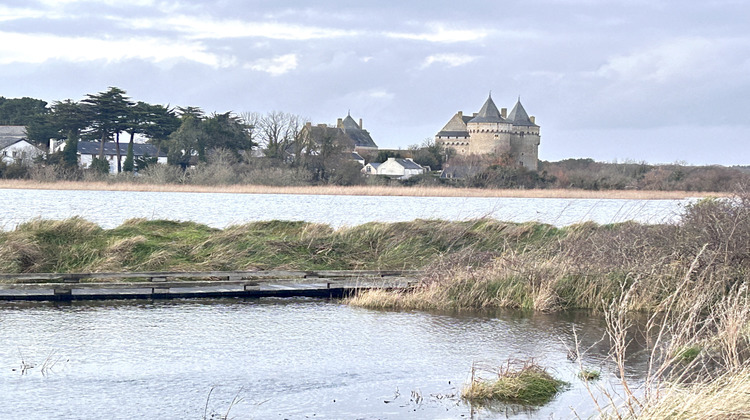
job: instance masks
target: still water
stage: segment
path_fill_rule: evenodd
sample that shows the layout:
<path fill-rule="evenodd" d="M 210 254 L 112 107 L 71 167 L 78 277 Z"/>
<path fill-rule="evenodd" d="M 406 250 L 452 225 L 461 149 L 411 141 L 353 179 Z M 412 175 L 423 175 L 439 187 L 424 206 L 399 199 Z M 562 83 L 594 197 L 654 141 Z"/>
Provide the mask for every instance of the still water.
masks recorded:
<path fill-rule="evenodd" d="M 131 419 L 135 418 L 198 419 L 220 414 L 239 419 L 384 419 L 539 418 L 572 418 L 575 412 L 584 418 L 593 413 L 593 404 L 580 379 L 576 377 L 577 365 L 566 357 L 576 329 L 586 351 L 583 365 L 609 372 L 603 321 L 584 313 L 553 314 L 506 312 L 461 315 L 414 312 L 382 312 L 349 307 L 338 302 L 308 299 L 124 301 L 73 303 L 0 303 L 0 418 L 68 419 L 75 418 Z M 473 361 L 496 367 L 510 358 L 533 358 L 571 386 L 549 404 L 537 409 L 502 406 L 474 411 L 456 396 L 468 380 Z M 644 361 L 634 360 L 629 363 L 636 379 Z M 232 407 L 234 397 L 242 401 Z"/>
<path fill-rule="evenodd" d="M 371 221 L 388 222 L 409 221 L 417 219 L 463 220 L 485 217 L 517 222 L 536 221 L 561 226 L 587 221 L 592 221 L 602 224 L 634 220 L 645 223 L 659 223 L 675 221 L 688 200 L 565 199 L 538 198 L 421 197 L 347 196 L 317 195 L 145 192 L 31 190 L 12 190 L 0 189 L 0 229 L 11 230 L 17 225 L 33 218 L 60 219 L 79 216 L 96 223 L 105 228 L 114 228 L 129 218 L 163 219 L 196 222 L 219 228 L 261 220 L 300 220 L 328 224 L 335 227 L 359 225 Z"/>
<path fill-rule="evenodd" d="M 227 414 L 236 419 L 353 419 L 570 418 L 577 414 L 584 418 L 594 413 L 591 397 L 576 374 L 579 366 L 566 358 L 576 329 L 585 349 L 584 366 L 603 370 L 600 385 L 609 388 L 614 382 L 606 357 L 608 348 L 602 319 L 583 313 L 547 314 L 510 312 L 459 314 L 373 311 L 349 307 L 334 301 L 298 299 L 207 300 L 47 303 L 0 303 L 0 419 L 141 418 L 180 419 L 218 418 Z M 423 219 L 465 220 L 484 216 L 515 222 L 536 221 L 562 226 L 589 220 L 604 224 L 632 220 L 648 223 L 674 222 L 688 200 L 596 200 L 430 197 L 383 197 L 92 191 L 0 190 L 0 229 L 9 230 L 32 218 L 58 219 L 79 216 L 110 229 L 131 218 L 193 221 L 220 228 L 260 220 L 302 220 L 340 227 L 375 221 L 390 222 Z M 544 407 L 532 409 L 507 406 L 474 410 L 458 398 L 475 362 L 495 367 L 510 359 L 534 359 L 571 385 Z M 628 373 L 637 382 L 645 363 L 636 352 Z"/>

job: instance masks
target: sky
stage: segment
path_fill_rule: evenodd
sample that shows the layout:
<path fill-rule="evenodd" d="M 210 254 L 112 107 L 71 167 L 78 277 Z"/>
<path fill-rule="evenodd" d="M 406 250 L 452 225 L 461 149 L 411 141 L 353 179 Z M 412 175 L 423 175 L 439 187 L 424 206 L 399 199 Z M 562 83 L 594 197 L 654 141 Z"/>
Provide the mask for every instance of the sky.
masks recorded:
<path fill-rule="evenodd" d="M 490 92 L 498 107 L 512 108 L 518 99 L 541 127 L 540 159 L 553 161 L 569 158 L 592 158 L 599 161 L 741 165 L 750 165 L 750 2 L 743 0 L 574 0 L 432 1 L 384 0 L 374 1 L 110 0 L 3 0 L 0 4 L 0 96 L 40 98 L 49 101 L 81 98 L 116 85 L 133 99 L 157 104 L 200 107 L 207 112 L 285 112 L 300 115 L 315 123 L 334 124 L 349 113 L 358 121 L 359 117 L 380 148 L 405 148 L 433 137 L 457 111 L 478 112 Z"/>

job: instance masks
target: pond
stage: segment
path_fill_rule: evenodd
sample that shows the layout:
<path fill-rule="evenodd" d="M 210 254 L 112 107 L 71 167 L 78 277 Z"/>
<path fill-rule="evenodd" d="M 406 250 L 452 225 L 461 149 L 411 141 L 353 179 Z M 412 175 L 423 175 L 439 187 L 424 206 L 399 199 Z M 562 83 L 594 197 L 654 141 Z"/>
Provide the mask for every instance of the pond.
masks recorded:
<path fill-rule="evenodd" d="M 201 418 L 229 414 L 232 418 L 283 419 L 331 418 L 397 419 L 526 418 L 571 418 L 575 412 L 583 418 L 595 413 L 593 403 L 577 373 L 579 365 L 567 359 L 575 328 L 585 352 L 583 365 L 602 370 L 604 378 L 611 372 L 603 320 L 584 312 L 550 314 L 507 311 L 464 314 L 410 312 L 383 312 L 350 307 L 336 301 L 306 299 L 130 301 L 55 303 L 0 303 L 0 396 L 0 418 L 68 419 L 73 418 Z M 550 403 L 535 409 L 501 405 L 492 409 L 473 408 L 458 398 L 461 388 L 468 382 L 473 362 L 496 367 L 509 359 L 532 359 L 551 370 L 553 375 L 571 384 Z M 628 374 L 637 382 L 646 361 L 636 358 L 630 361 Z"/>
<path fill-rule="evenodd" d="M 563 199 L 547 198 L 422 197 L 261 194 L 103 191 L 17 190 L 0 189 L 0 229 L 11 230 L 17 225 L 33 218 L 60 219 L 79 216 L 96 223 L 105 228 L 114 228 L 129 218 L 161 219 L 196 222 L 219 228 L 256 221 L 269 220 L 298 220 L 328 224 L 334 227 L 353 226 L 373 221 L 384 222 L 410 221 L 417 219 L 438 219 L 454 221 L 486 217 L 515 222 L 535 221 L 562 226 L 588 221 L 604 224 L 633 220 L 645 223 L 663 223 L 677 220 L 685 204 L 694 200 Z"/>

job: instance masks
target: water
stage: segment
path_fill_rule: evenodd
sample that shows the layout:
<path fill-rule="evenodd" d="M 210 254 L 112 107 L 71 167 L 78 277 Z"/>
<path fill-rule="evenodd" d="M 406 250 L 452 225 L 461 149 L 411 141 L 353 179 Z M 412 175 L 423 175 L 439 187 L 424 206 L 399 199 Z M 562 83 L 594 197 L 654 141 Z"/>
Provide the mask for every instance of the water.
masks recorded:
<path fill-rule="evenodd" d="M 584 313 L 522 314 L 510 311 L 456 315 L 413 312 L 380 312 L 354 308 L 332 301 L 298 299 L 226 300 L 129 301 L 125 302 L 19 303 L 0 302 L 0 419 L 139 418 L 181 419 L 226 414 L 239 419 L 307 418 L 352 419 L 571 418 L 575 413 L 584 419 L 595 412 L 590 395 L 576 375 L 579 366 L 566 357 L 573 344 L 573 330 L 577 330 L 585 349 L 584 366 L 602 370 L 604 387 L 614 384 L 602 319 Z M 383 197 L 92 191 L 0 190 L 0 228 L 7 230 L 33 218 L 58 219 L 80 216 L 110 229 L 131 218 L 189 220 L 219 228 L 260 220 L 303 220 L 347 227 L 373 221 L 391 222 L 421 219 L 462 220 L 486 216 L 516 222 L 537 221 L 562 226 L 589 220 L 604 224 L 632 220 L 648 223 L 674 222 L 687 200 L 588 200 L 554 199 Z M 474 411 L 457 397 L 468 379 L 474 362 L 496 367 L 509 359 L 533 358 L 571 386 L 544 407 L 533 409 L 509 406 Z M 644 370 L 645 352 L 635 352 L 627 373 L 636 383 Z"/>
<path fill-rule="evenodd" d="M 134 418 L 195 419 L 215 413 L 240 419 L 369 418 L 386 419 L 457 419 L 470 417 L 473 410 L 456 396 L 470 376 L 472 361 L 497 366 L 509 358 L 532 358 L 572 385 L 548 404 L 538 409 L 503 406 L 473 412 L 474 418 L 572 418 L 571 406 L 582 418 L 593 413 L 593 404 L 580 379 L 576 377 L 577 365 L 566 358 L 575 327 L 585 348 L 594 346 L 586 353 L 583 364 L 609 372 L 602 320 L 584 313 L 524 314 L 510 311 L 463 315 L 376 311 L 354 308 L 332 301 L 305 299 L 224 299 L 87 303 L 0 303 L 0 418 L 68 419 L 73 418 L 130 419 Z M 630 363 L 636 370 L 628 373 L 637 379 L 643 360 Z M 35 367 L 22 372 L 22 363 L 33 363 Z M 230 406 L 235 396 L 242 401 Z"/>
<path fill-rule="evenodd" d="M 370 221 L 393 222 L 420 219 L 464 220 L 482 217 L 490 217 L 505 221 L 525 222 L 534 221 L 563 226 L 590 220 L 602 224 L 634 220 L 645 223 L 675 222 L 686 200 L 565 199 L 535 198 L 427 197 L 348 196 L 275 194 L 189 193 L 165 192 L 24 190 L 2 190 L 0 192 L 0 229 L 10 230 L 19 224 L 36 217 L 48 219 L 63 219 L 78 215 L 105 228 L 114 228 L 129 218 L 162 219 L 199 222 L 217 228 L 224 228 L 230 225 L 265 220 L 300 220 L 328 224 L 335 227 L 359 225 Z"/>

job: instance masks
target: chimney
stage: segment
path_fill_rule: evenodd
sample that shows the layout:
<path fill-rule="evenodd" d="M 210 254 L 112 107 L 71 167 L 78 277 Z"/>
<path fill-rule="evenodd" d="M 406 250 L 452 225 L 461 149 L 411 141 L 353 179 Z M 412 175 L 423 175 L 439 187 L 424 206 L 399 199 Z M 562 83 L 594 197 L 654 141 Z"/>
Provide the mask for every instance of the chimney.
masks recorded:
<path fill-rule="evenodd" d="M 342 118 L 338 118 L 337 121 L 337 128 L 342 128 L 343 126 L 343 120 Z"/>
<path fill-rule="evenodd" d="M 308 122 L 307 121 L 305 125 L 309 130 L 312 126 L 312 123 L 309 121 Z"/>
<path fill-rule="evenodd" d="M 501 117 L 503 118 L 507 118 L 507 108 L 501 108 Z"/>
<path fill-rule="evenodd" d="M 361 117 L 359 120 L 359 128 L 362 129 L 363 129 L 363 120 Z"/>
<path fill-rule="evenodd" d="M 476 112 L 475 112 L 471 115 L 474 117 L 475 117 L 479 114 Z"/>
<path fill-rule="evenodd" d="M 462 111 L 458 111 L 457 114 L 459 118 L 462 118 L 463 117 L 463 113 Z"/>
<path fill-rule="evenodd" d="M 535 116 L 531 116 L 529 117 L 532 124 L 535 124 Z"/>

